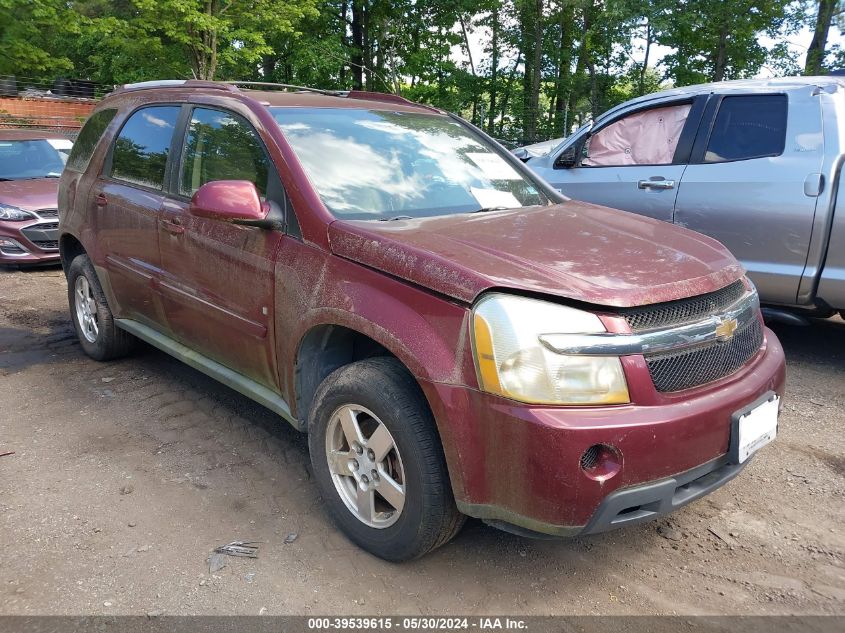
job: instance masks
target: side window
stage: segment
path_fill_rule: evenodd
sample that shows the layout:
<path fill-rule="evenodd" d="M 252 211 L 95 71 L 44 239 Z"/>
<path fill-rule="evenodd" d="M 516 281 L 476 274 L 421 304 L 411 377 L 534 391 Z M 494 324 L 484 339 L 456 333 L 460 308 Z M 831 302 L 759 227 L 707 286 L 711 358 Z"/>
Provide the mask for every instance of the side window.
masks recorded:
<path fill-rule="evenodd" d="M 584 166 L 667 165 L 672 163 L 679 139 L 691 107 L 691 103 L 686 103 L 636 112 L 608 125 L 589 137 L 581 163 Z"/>
<path fill-rule="evenodd" d="M 266 195 L 269 165 L 264 148 L 252 126 L 240 116 L 222 111 L 199 108 L 195 108 L 186 134 L 179 179 L 179 193 L 190 197 L 202 184 L 217 180 L 246 180 L 254 183 L 262 195 Z"/>
<path fill-rule="evenodd" d="M 140 109 L 130 116 L 124 125 L 114 145 L 113 151 L 111 176 L 116 179 L 159 190 L 163 189 L 167 159 L 174 131 L 180 110 L 179 106 L 154 106 Z"/>
<path fill-rule="evenodd" d="M 105 130 L 116 114 L 117 109 L 105 109 L 91 115 L 87 120 L 81 130 L 76 141 L 73 145 L 67 163 L 67 168 L 75 171 L 82 172 L 86 169 L 96 147 Z"/>
<path fill-rule="evenodd" d="M 787 120 L 787 97 L 783 95 L 751 95 L 726 97 L 721 102 L 704 157 L 704 162 L 709 163 L 742 160 L 780 155 L 784 152 Z"/>

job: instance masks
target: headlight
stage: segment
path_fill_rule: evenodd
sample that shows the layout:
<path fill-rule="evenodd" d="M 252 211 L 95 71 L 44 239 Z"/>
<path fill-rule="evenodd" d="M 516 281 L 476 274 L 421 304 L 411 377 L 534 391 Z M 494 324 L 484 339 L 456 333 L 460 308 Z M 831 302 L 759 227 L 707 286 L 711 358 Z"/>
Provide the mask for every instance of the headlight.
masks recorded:
<path fill-rule="evenodd" d="M 491 294 L 482 299 L 473 310 L 473 333 L 475 358 L 481 387 L 484 391 L 527 403 L 565 405 L 627 404 L 630 400 L 624 373 L 619 358 L 615 356 L 564 355 L 552 351 L 540 343 L 540 335 L 571 333 L 581 334 L 602 333 L 606 331 L 599 318 L 595 314 L 544 301 L 502 294 Z"/>
<path fill-rule="evenodd" d="M 10 205 L 0 204 L 0 220 L 19 221 L 34 219 L 34 215 L 22 209 Z"/>

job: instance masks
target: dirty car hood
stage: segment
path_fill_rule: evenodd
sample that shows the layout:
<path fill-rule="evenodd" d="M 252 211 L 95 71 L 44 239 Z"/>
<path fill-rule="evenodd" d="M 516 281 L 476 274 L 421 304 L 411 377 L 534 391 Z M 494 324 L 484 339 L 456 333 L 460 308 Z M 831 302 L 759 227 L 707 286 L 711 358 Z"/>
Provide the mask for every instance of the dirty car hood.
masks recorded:
<path fill-rule="evenodd" d="M 714 291 L 740 278 L 744 269 L 720 243 L 697 233 L 652 219 L 575 201 L 553 206 L 389 222 L 337 220 L 328 227 L 331 247 L 335 254 L 469 303 L 489 288 L 507 288 L 544 293 L 605 306 L 628 307 L 673 300 Z"/>

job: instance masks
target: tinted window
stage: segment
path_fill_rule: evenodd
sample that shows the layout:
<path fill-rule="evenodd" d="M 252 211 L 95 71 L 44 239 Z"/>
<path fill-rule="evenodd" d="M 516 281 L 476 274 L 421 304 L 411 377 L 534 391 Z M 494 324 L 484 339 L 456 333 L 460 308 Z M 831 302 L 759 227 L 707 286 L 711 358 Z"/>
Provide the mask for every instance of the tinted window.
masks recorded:
<path fill-rule="evenodd" d="M 267 192 L 268 163 L 264 149 L 251 125 L 237 115 L 215 110 L 195 108 L 185 141 L 180 174 L 180 194 L 190 196 L 204 183 L 219 180 L 246 180 L 254 183 L 263 196 Z"/>
<path fill-rule="evenodd" d="M 134 113 L 124 125 L 115 143 L 112 158 L 112 177 L 132 183 L 156 189 L 163 189 L 166 163 L 173 134 L 180 109 L 178 106 L 146 107 Z"/>
<path fill-rule="evenodd" d="M 729 161 L 779 155 L 784 151 L 787 116 L 787 99 L 785 95 L 766 95 L 762 96 L 747 96 L 727 97 L 722 100 L 710 138 L 705 156 L 705 162 L 714 162 Z"/>
<path fill-rule="evenodd" d="M 106 109 L 95 113 L 88 118 L 81 131 L 71 151 L 66 168 L 81 172 L 85 170 L 98 143 L 108 125 L 114 117 L 117 111 L 113 109 Z"/>

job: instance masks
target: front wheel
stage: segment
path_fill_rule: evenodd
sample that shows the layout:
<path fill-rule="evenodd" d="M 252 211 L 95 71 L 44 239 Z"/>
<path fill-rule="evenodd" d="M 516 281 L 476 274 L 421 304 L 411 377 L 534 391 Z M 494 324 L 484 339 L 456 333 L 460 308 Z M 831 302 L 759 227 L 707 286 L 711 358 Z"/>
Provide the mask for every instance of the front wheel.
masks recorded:
<path fill-rule="evenodd" d="M 447 542 L 459 531 L 464 519 L 455 506 L 447 470 L 435 424 L 422 393 L 410 373 L 394 358 L 371 358 L 342 367 L 327 377 L 318 390 L 309 420 L 309 447 L 315 476 L 332 517 L 349 538 L 364 549 L 386 560 L 401 561 L 416 558 Z"/>

